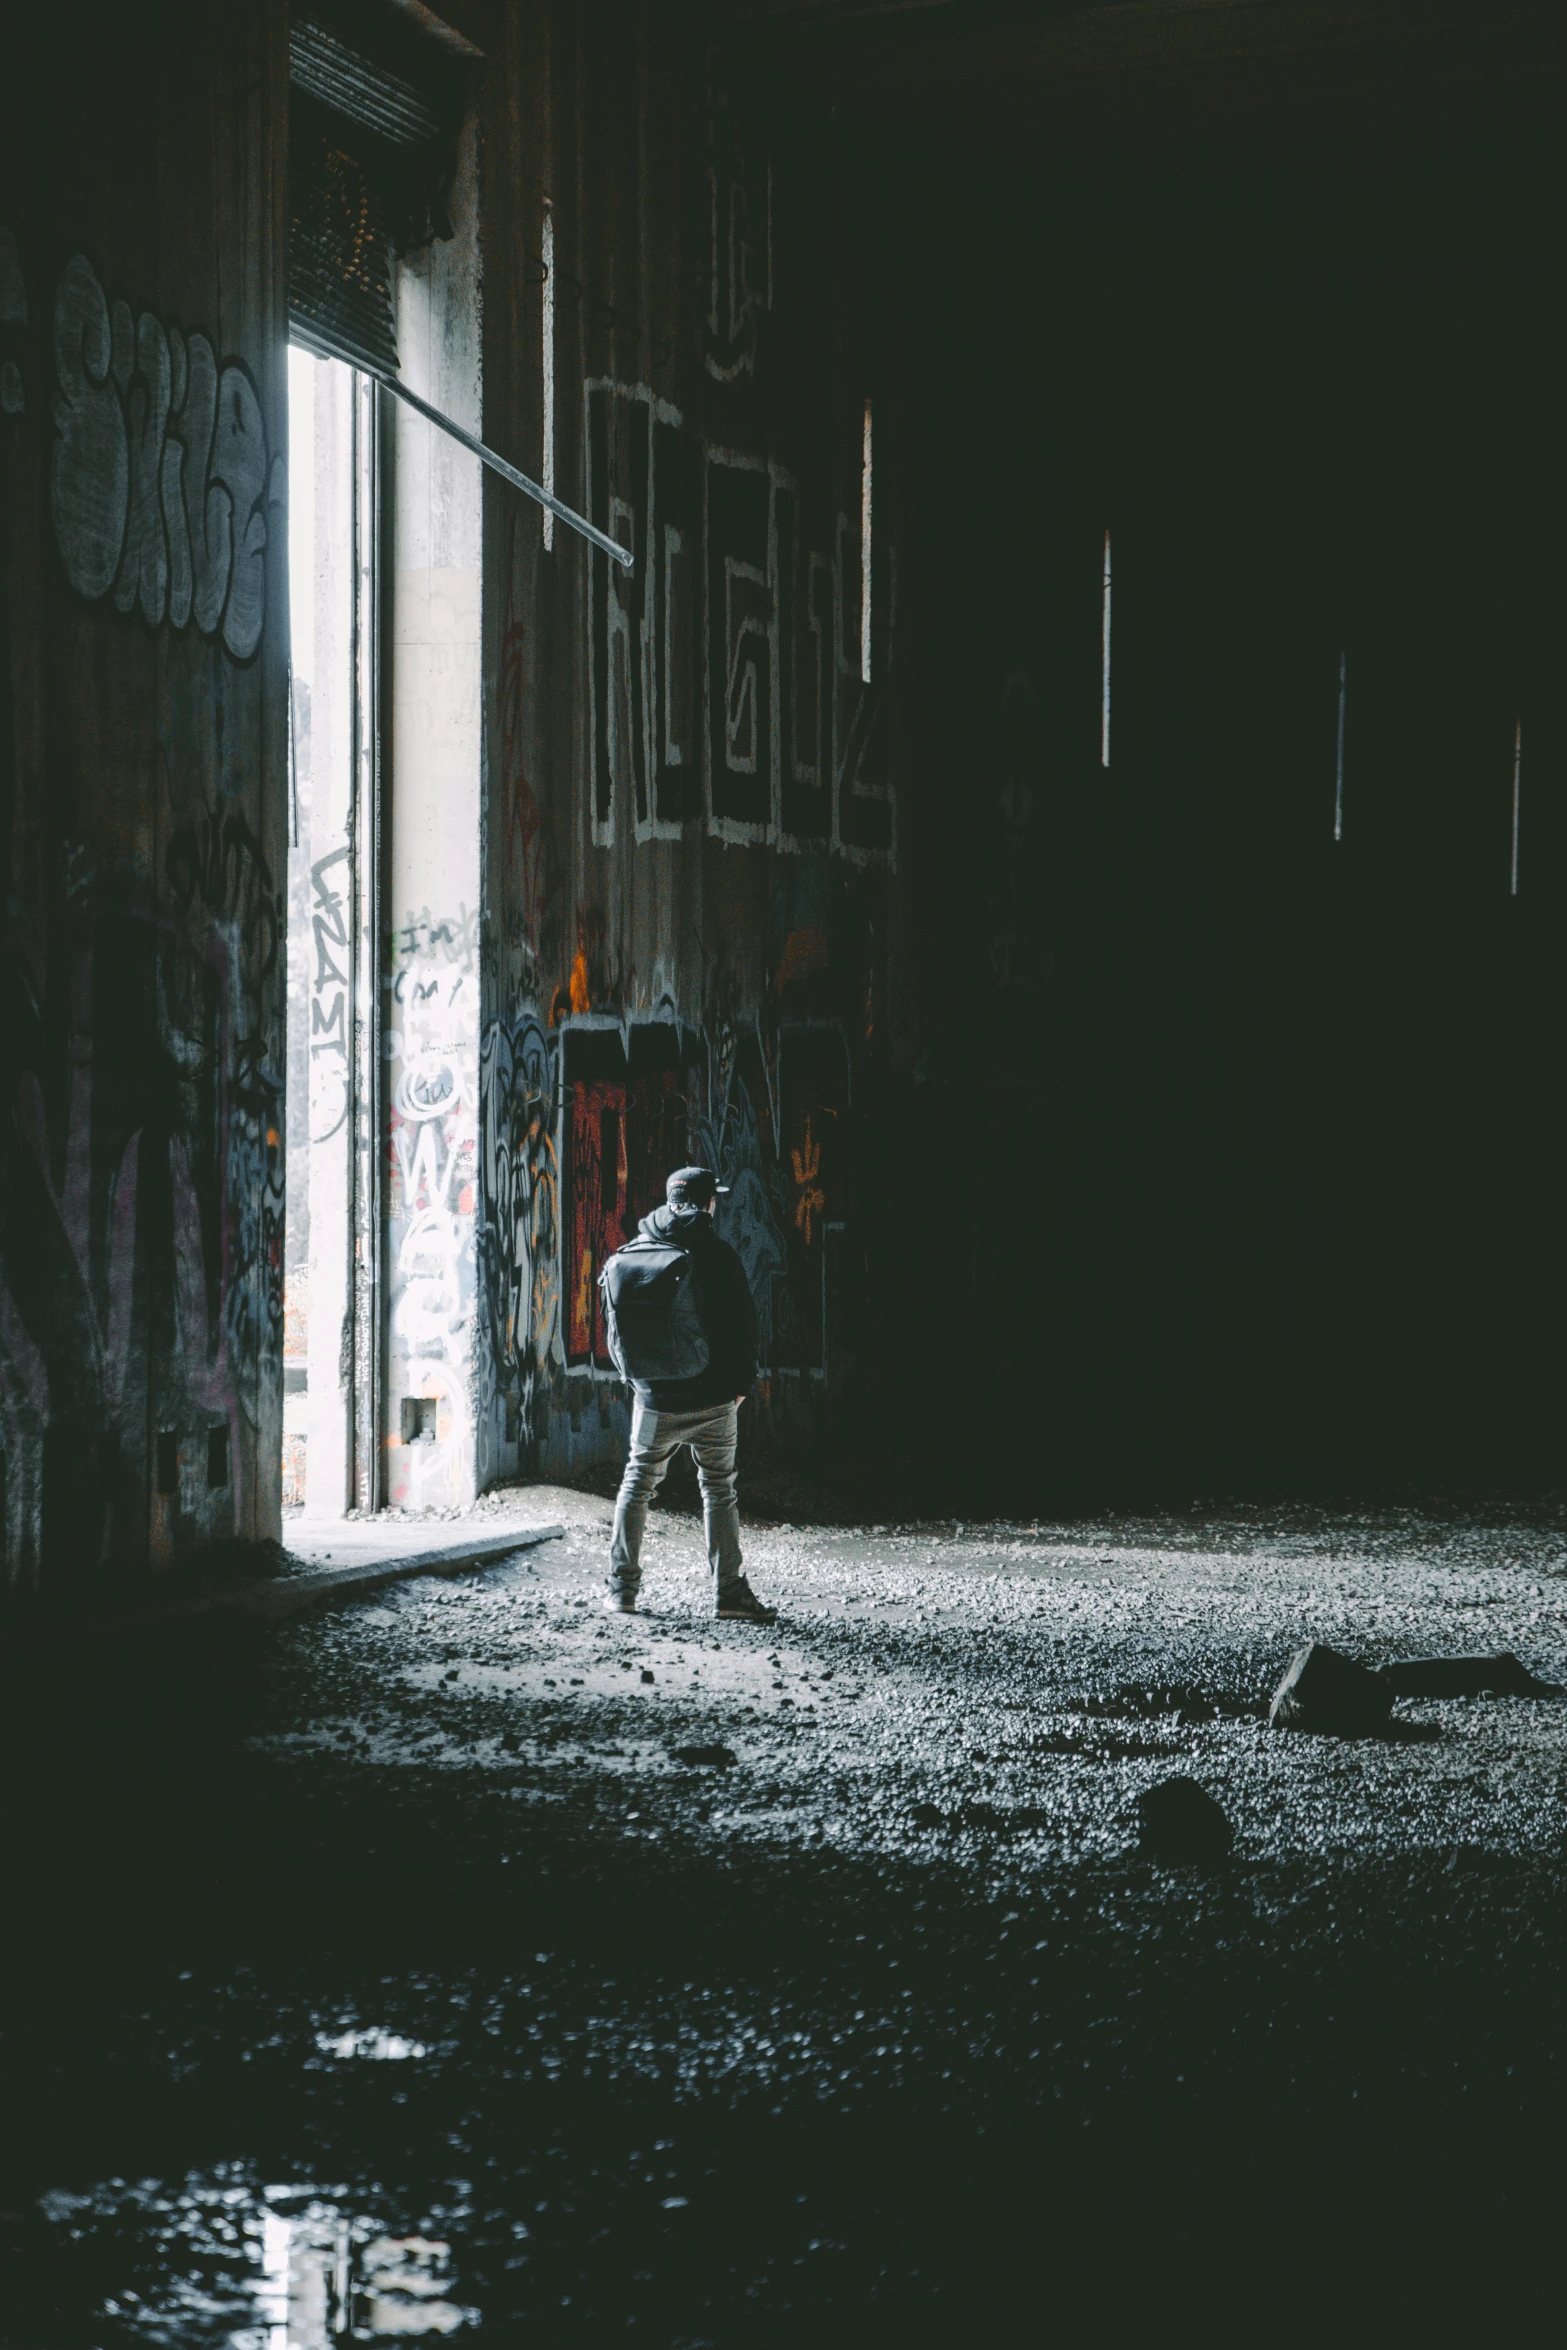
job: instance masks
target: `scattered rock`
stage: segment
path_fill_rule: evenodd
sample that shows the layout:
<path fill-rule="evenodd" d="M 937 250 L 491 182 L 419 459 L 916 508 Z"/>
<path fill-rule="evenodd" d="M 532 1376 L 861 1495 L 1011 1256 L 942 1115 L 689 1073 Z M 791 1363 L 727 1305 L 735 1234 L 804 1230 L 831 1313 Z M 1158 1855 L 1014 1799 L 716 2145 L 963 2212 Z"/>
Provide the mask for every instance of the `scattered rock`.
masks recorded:
<path fill-rule="evenodd" d="M 1227 1857 L 1233 1841 L 1233 1830 L 1221 1806 L 1190 1777 L 1178 1775 L 1144 1790 L 1136 1800 L 1142 1830 L 1139 1851 L 1143 1858 L 1169 1863 L 1212 1863 Z"/>
<path fill-rule="evenodd" d="M 673 1759 L 689 1767 L 711 1767 L 727 1769 L 738 1760 L 734 1751 L 721 1744 L 683 1746 L 672 1750 Z"/>
<path fill-rule="evenodd" d="M 1018 1805 L 1000 1806 L 984 1801 L 960 1803 L 945 1824 L 957 1829 L 969 1829 L 1002 1834 L 1017 1834 L 1049 1826 L 1058 1826 L 1060 1815 L 1044 1808 Z"/>
<path fill-rule="evenodd" d="M 1371 1735 L 1385 1728 L 1395 1693 L 1389 1679 L 1325 1644 L 1313 1641 L 1295 1653 L 1273 1695 L 1268 1714 L 1270 1725 L 1310 1732 L 1354 1736 Z"/>
<path fill-rule="evenodd" d="M 644 1668 L 641 1673 L 641 1680 L 643 1684 L 653 1684 L 655 1680 L 655 1673 L 650 1669 Z"/>
<path fill-rule="evenodd" d="M 1452 1698 L 1489 1695 L 1531 1697 L 1560 1694 L 1556 1685 L 1537 1679 L 1513 1652 L 1448 1658 L 1433 1657 L 1399 1660 L 1384 1668 L 1384 1675 L 1395 1695 L 1403 1697 Z"/>

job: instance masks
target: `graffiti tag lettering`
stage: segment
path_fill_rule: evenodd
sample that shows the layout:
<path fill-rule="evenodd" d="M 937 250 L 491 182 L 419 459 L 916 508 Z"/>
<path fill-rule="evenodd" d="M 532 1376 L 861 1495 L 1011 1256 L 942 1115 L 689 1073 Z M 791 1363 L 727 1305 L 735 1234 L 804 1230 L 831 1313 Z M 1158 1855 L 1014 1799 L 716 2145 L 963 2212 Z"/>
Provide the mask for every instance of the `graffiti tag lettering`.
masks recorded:
<path fill-rule="evenodd" d="M 70 585 L 88 601 L 112 595 L 117 609 L 181 631 L 192 622 L 203 636 L 218 637 L 234 660 L 248 661 L 259 647 L 265 618 L 265 566 L 270 510 L 285 500 L 283 460 L 270 454 L 259 398 L 248 370 L 235 358 L 219 364 L 205 335 L 166 326 L 149 310 L 135 317 L 122 299 L 111 305 L 88 260 L 79 254 L 67 264 L 55 296 L 54 347 L 57 384 L 51 498 L 56 540 Z"/>
<path fill-rule="evenodd" d="M 893 595 L 876 600 L 874 683 L 862 682 L 859 544 L 845 513 L 832 520 L 830 553 L 809 545 L 795 480 L 777 464 L 696 442 L 685 433 L 680 412 L 646 387 L 592 380 L 586 387 L 587 512 L 634 553 L 629 569 L 591 552 L 588 601 L 589 759 L 593 839 L 609 846 L 628 817 L 636 840 L 679 836 L 687 820 L 704 812 L 708 830 L 725 840 L 799 850 L 817 846 L 856 862 L 896 862 L 896 806 L 880 726 L 893 638 Z"/>

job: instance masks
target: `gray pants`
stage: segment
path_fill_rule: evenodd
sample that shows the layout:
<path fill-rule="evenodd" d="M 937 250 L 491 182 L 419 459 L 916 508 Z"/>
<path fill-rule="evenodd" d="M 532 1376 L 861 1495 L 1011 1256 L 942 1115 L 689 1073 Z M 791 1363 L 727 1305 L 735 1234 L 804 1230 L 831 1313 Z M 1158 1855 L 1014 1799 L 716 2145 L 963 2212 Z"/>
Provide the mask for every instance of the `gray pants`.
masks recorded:
<path fill-rule="evenodd" d="M 658 1412 L 635 1400 L 628 1460 L 619 1491 L 611 1547 L 612 1576 L 618 1587 L 634 1595 L 640 1580 L 640 1551 L 650 1503 L 679 1447 L 689 1444 L 695 1457 L 704 1510 L 708 1555 L 718 1591 L 728 1590 L 741 1576 L 742 1566 L 735 1470 L 739 1406 L 733 1402 L 682 1412 Z"/>

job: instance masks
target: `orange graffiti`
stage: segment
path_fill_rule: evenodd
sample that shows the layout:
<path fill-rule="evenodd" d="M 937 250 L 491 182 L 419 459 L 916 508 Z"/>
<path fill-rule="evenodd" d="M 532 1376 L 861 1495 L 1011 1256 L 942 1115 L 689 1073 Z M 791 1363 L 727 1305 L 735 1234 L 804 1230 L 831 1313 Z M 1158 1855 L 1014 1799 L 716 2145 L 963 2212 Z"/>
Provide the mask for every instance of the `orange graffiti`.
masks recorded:
<path fill-rule="evenodd" d="M 575 1014 L 585 1014 L 591 1009 L 591 1001 L 585 952 L 580 944 L 572 968 L 570 984 L 570 1009 Z"/>
<path fill-rule="evenodd" d="M 794 984 L 816 975 L 824 975 L 830 972 L 830 955 L 825 932 L 818 926 L 800 927 L 790 933 L 772 983 L 772 994 L 779 997 Z"/>
<path fill-rule="evenodd" d="M 805 1245 L 808 1249 L 812 1242 L 814 1220 L 825 1206 L 825 1194 L 819 1186 L 821 1159 L 820 1147 L 814 1144 L 810 1119 L 808 1115 L 803 1149 L 791 1149 L 794 1177 L 800 1195 L 795 1208 L 795 1224 L 802 1232 Z"/>

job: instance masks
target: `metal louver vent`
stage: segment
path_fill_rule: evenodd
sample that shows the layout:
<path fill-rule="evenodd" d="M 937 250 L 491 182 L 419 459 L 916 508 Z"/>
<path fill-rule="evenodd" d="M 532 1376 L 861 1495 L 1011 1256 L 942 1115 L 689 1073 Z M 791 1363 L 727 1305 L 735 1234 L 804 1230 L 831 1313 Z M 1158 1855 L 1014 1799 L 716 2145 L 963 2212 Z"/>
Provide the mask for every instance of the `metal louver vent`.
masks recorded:
<path fill-rule="evenodd" d="M 313 109 L 296 105 L 291 137 L 288 293 L 291 326 L 298 337 L 352 364 L 396 373 L 398 360 L 391 296 L 390 249 L 383 192 L 374 169 L 335 136 L 335 125 Z"/>
<path fill-rule="evenodd" d="M 444 208 L 465 101 L 465 64 L 384 0 L 299 0 L 290 17 L 291 145 L 289 296 L 291 326 L 297 337 L 361 366 L 397 371 L 390 247 L 406 253 L 451 230 Z"/>
<path fill-rule="evenodd" d="M 388 60 L 370 55 L 331 24 L 314 15 L 296 11 L 290 26 L 290 78 L 295 88 L 397 148 L 420 150 L 442 136 L 450 127 L 447 111 L 440 107 L 433 94 L 405 76 Z"/>

